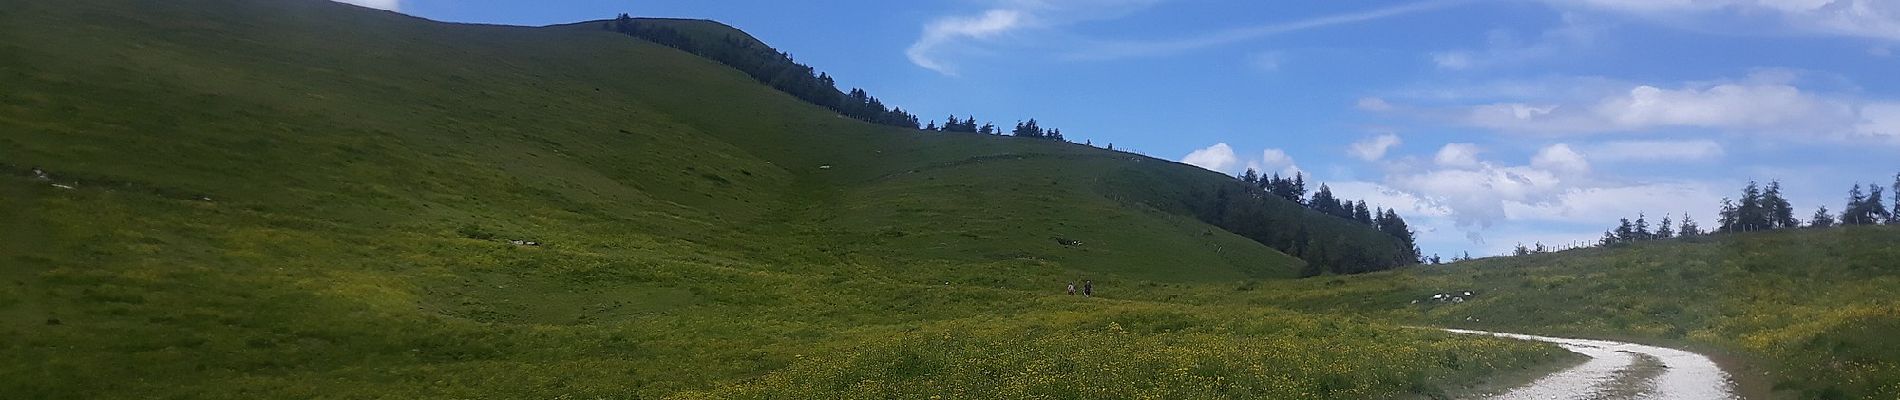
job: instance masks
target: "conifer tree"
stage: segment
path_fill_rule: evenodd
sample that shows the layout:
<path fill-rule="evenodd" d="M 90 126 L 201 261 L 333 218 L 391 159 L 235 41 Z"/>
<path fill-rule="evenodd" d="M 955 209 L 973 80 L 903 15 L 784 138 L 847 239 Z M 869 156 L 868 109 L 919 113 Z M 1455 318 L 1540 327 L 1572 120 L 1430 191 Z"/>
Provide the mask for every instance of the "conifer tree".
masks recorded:
<path fill-rule="evenodd" d="M 1632 239 L 1638 241 L 1646 240 L 1650 239 L 1652 234 L 1649 230 L 1649 225 L 1646 219 L 1646 215 L 1639 212 L 1639 216 L 1634 225 L 1634 231 L 1632 235 Z"/>
<path fill-rule="evenodd" d="M 1825 228 L 1833 226 L 1835 222 L 1833 215 L 1829 212 L 1825 206 L 1820 206 L 1810 220 L 1808 224 L 1809 227 L 1818 228 Z"/>
<path fill-rule="evenodd" d="M 1858 225 L 1866 223 L 1865 204 L 1866 199 L 1860 184 L 1856 183 L 1850 191 L 1847 205 L 1843 211 L 1839 222 L 1843 225 Z"/>
<path fill-rule="evenodd" d="M 1894 217 L 1889 211 L 1884 204 L 1884 188 L 1877 185 L 1870 185 L 1870 189 L 1865 203 L 1866 213 L 1866 220 L 1865 224 L 1878 224 L 1884 222 L 1892 222 Z"/>
<path fill-rule="evenodd" d="M 1685 212 L 1683 220 L 1677 231 L 1677 235 L 1680 237 L 1691 237 L 1703 234 L 1696 222 L 1694 220 L 1692 216 Z"/>
<path fill-rule="evenodd" d="M 1295 202 L 1304 203 L 1304 199 L 1307 193 L 1306 184 L 1303 176 L 1303 172 L 1297 171 L 1292 184 L 1294 197 Z"/>
<path fill-rule="evenodd" d="M 1658 239 L 1669 239 L 1675 236 L 1674 228 L 1670 216 L 1666 214 L 1662 220 L 1658 223 L 1654 237 Z"/>
<path fill-rule="evenodd" d="M 1896 173 L 1892 188 L 1893 192 L 1892 209 L 1889 214 L 1888 225 L 1900 225 L 1900 173 Z"/>
<path fill-rule="evenodd" d="M 1335 209 L 1338 203 L 1327 185 L 1321 184 L 1318 190 L 1313 196 L 1311 200 L 1311 207 L 1317 211 L 1327 214 L 1337 215 L 1339 213 Z"/>
<path fill-rule="evenodd" d="M 1763 194 L 1763 203 L 1771 228 L 1779 229 L 1800 227 L 1800 222 L 1794 215 L 1794 209 L 1782 194 L 1780 185 L 1778 181 L 1771 181 Z"/>
<path fill-rule="evenodd" d="M 1722 206 L 1719 212 L 1718 232 L 1731 232 L 1740 230 L 1739 214 L 1739 210 L 1731 199 L 1725 197 L 1722 201 Z"/>
<path fill-rule="evenodd" d="M 1742 198 L 1736 211 L 1737 215 L 1735 222 L 1739 224 L 1739 230 L 1746 231 L 1756 231 L 1770 228 L 1770 220 L 1768 211 L 1764 204 L 1764 197 L 1758 183 L 1752 180 L 1744 189 Z"/>
<path fill-rule="evenodd" d="M 1016 127 L 1012 132 L 1012 136 L 1023 137 L 1039 138 L 1044 136 L 1044 132 L 1037 120 L 1032 118 L 1026 122 L 1019 122 Z"/>

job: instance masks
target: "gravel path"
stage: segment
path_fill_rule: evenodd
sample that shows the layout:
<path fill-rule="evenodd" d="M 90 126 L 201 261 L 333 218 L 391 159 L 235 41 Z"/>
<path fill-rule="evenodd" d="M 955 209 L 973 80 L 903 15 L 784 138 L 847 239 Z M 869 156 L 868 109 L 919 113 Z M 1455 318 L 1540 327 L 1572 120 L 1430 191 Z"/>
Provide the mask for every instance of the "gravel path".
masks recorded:
<path fill-rule="evenodd" d="M 1576 339 L 1452 329 L 1445 330 L 1452 333 L 1482 335 L 1552 343 L 1592 358 L 1581 365 L 1541 378 L 1537 381 L 1492 398 L 1506 400 L 1530 399 L 1541 400 L 1572 399 L 1583 400 L 1612 399 L 1737 400 L 1730 377 L 1707 357 L 1695 353 L 1674 349 L 1611 341 Z"/>

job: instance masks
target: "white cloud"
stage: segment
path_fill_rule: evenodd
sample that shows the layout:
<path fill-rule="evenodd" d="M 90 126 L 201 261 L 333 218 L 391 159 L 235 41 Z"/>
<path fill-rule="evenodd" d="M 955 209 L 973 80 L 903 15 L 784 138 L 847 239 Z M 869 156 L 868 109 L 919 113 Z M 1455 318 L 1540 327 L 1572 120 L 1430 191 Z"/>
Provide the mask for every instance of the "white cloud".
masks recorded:
<path fill-rule="evenodd" d="M 1447 119 L 1456 124 L 1512 133 L 1573 134 L 1624 132 L 1645 132 L 1663 129 L 1702 129 L 1730 133 L 1762 133 L 1799 136 L 1803 138 L 1844 136 L 1858 119 L 1855 99 L 1842 95 L 1831 96 L 1801 89 L 1793 84 L 1799 75 L 1788 71 L 1764 70 L 1740 81 L 1687 83 L 1675 88 L 1629 83 L 1616 90 L 1574 89 L 1569 93 L 1545 93 L 1552 97 L 1439 107 L 1409 107 L 1424 115 Z M 1534 97 L 1538 93 L 1524 92 L 1519 95 Z M 1459 100 L 1459 97 L 1444 97 L 1437 100 Z"/>
<path fill-rule="evenodd" d="M 1648 215 L 1652 224 L 1666 215 L 1673 215 L 1672 220 L 1680 222 L 1682 213 L 1691 211 L 1676 208 L 1685 208 L 1700 211 L 1718 203 L 1722 197 L 1711 185 L 1686 182 L 1668 182 L 1618 186 L 1569 188 L 1547 200 L 1539 202 L 1511 201 L 1504 202 L 1506 217 L 1512 220 L 1608 225 L 1620 218 L 1636 218 L 1640 212 Z M 1704 215 L 1695 215 L 1697 222 L 1706 228 L 1713 222 Z"/>
<path fill-rule="evenodd" d="M 1275 72 L 1280 69 L 1285 60 L 1285 56 L 1283 52 L 1274 51 L 1270 52 L 1263 52 L 1250 55 L 1247 60 L 1249 65 L 1257 70 L 1265 72 Z"/>
<path fill-rule="evenodd" d="M 1406 191 L 1434 206 L 1441 206 L 1447 210 L 1458 226 L 1474 231 L 1483 229 L 1507 218 L 1503 206 L 1505 201 L 1535 201 L 1562 188 L 1563 179 L 1551 172 L 1527 166 L 1502 167 L 1482 162 L 1477 169 L 1441 169 L 1391 175 L 1386 178 L 1387 184 L 1394 188 Z"/>
<path fill-rule="evenodd" d="M 1572 13 L 1564 13 L 1563 24 L 1548 30 L 1528 41 L 1519 38 L 1508 30 L 1495 30 L 1489 33 L 1485 48 L 1473 50 L 1455 50 L 1436 52 L 1431 55 L 1434 64 L 1440 69 L 1461 70 L 1520 64 L 1567 54 L 1574 54 L 1593 45 L 1598 35 L 1598 29 L 1583 22 L 1581 17 Z"/>
<path fill-rule="evenodd" d="M 1269 148 L 1262 151 L 1260 159 L 1248 162 L 1248 168 L 1254 169 L 1264 175 L 1278 173 L 1285 177 L 1301 171 L 1292 157 L 1280 149 Z"/>
<path fill-rule="evenodd" d="M 1162 0 L 988 0 L 991 6 L 981 12 L 937 18 L 925 24 L 918 39 L 905 50 L 906 57 L 915 65 L 950 76 L 957 75 L 957 67 L 948 59 L 957 55 L 989 54 L 990 47 L 1049 47 L 1064 39 L 1076 41 L 1075 35 L 1065 35 L 1055 31 L 1063 27 L 1090 21 L 1113 19 L 1147 8 Z"/>
<path fill-rule="evenodd" d="M 1482 150 L 1476 145 L 1471 143 L 1448 143 L 1441 148 L 1434 157 L 1434 162 L 1441 166 L 1467 168 L 1480 166 L 1477 156 Z"/>
<path fill-rule="evenodd" d="M 1238 164 L 1239 160 L 1231 147 L 1225 143 L 1218 143 L 1209 147 L 1193 151 L 1181 159 L 1182 163 L 1193 165 L 1216 172 L 1227 173 Z"/>
<path fill-rule="evenodd" d="M 1878 103 L 1865 106 L 1860 111 L 1861 120 L 1855 127 L 1856 134 L 1895 144 L 1900 144 L 1900 103 Z"/>
<path fill-rule="evenodd" d="M 1380 208 L 1392 209 L 1407 219 L 1418 217 L 1446 217 L 1451 215 L 1451 210 L 1410 193 L 1376 183 L 1359 181 L 1328 182 L 1327 185 L 1338 198 L 1364 200 L 1370 205 Z"/>
<path fill-rule="evenodd" d="M 393 11 L 400 11 L 400 0 L 335 0 L 339 2 L 377 9 Z"/>
<path fill-rule="evenodd" d="M 1451 52 L 1440 52 L 1431 54 L 1432 59 L 1435 65 L 1442 69 L 1460 70 L 1472 68 L 1476 63 L 1470 53 L 1462 51 L 1453 51 Z"/>
<path fill-rule="evenodd" d="M 1585 146 L 1583 152 L 1589 159 L 1599 162 L 1623 162 L 1627 161 L 1646 162 L 1684 162 L 1707 161 L 1722 157 L 1725 152 L 1721 144 L 1710 140 L 1646 140 L 1644 141 L 1615 141 Z"/>
<path fill-rule="evenodd" d="M 1586 158 L 1566 144 L 1560 143 L 1545 147 L 1532 158 L 1532 166 L 1543 169 L 1573 174 L 1580 174 L 1587 173 L 1590 169 L 1590 165 Z"/>
<path fill-rule="evenodd" d="M 1362 110 L 1377 112 L 1389 111 L 1393 109 L 1392 105 L 1387 102 L 1383 99 L 1376 97 L 1363 97 L 1356 101 L 1356 107 Z"/>
<path fill-rule="evenodd" d="M 1889 0 L 1546 0 L 1555 5 L 1617 12 L 1659 19 L 1671 25 L 1681 24 L 1683 18 L 1726 18 L 1748 25 L 1749 21 L 1770 20 L 1771 26 L 1808 34 L 1871 38 L 1887 40 L 1900 40 L 1900 2 Z M 1762 29 L 1746 29 L 1758 35 Z"/>
<path fill-rule="evenodd" d="M 1645 85 L 1631 89 L 1626 96 L 1606 99 L 1593 111 L 1614 126 L 1626 128 L 1643 128 L 1660 126 L 1716 127 L 1729 128 L 1766 128 L 1806 125 L 1840 115 L 1843 107 L 1786 84 L 1724 84 L 1706 88 L 1663 89 Z"/>
<path fill-rule="evenodd" d="M 991 9 L 978 16 L 970 17 L 953 16 L 938 19 L 925 26 L 922 37 L 906 50 L 906 54 L 910 61 L 919 66 L 947 75 L 957 75 L 952 66 L 934 57 L 933 53 L 941 47 L 963 39 L 988 39 L 1021 27 L 1024 20 L 1023 11 L 1008 9 Z"/>
<path fill-rule="evenodd" d="M 1354 156 L 1366 161 L 1375 161 L 1383 158 L 1390 149 L 1402 143 L 1402 141 L 1397 135 L 1391 134 L 1384 134 L 1354 143 L 1350 147 L 1349 153 Z"/>
<path fill-rule="evenodd" d="M 1237 43 L 1269 36 L 1383 19 L 1442 9 L 1477 2 L 1473 0 L 1429 0 L 1358 12 L 1323 16 L 1299 20 L 1234 29 L 1198 36 L 1171 40 L 1149 41 L 1100 42 L 1095 46 L 1069 54 L 1068 58 L 1096 60 L 1165 55 Z"/>

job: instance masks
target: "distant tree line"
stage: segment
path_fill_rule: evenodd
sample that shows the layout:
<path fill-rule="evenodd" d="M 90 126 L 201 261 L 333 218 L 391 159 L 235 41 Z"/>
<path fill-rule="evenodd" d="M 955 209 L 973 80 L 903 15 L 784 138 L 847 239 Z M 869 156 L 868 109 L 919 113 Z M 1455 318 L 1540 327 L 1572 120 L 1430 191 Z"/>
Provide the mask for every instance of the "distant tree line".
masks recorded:
<path fill-rule="evenodd" d="M 889 106 L 863 89 L 839 90 L 834 79 L 827 74 L 795 61 L 791 55 L 760 45 L 753 41 L 727 35 L 712 43 L 706 43 L 669 26 L 645 23 L 624 13 L 604 25 L 605 29 L 682 50 L 723 64 L 745 73 L 762 83 L 807 102 L 827 108 L 842 115 L 871 123 L 940 132 L 963 132 L 1061 140 L 1066 140 L 1060 129 L 1045 129 L 1034 119 L 1018 123 L 1012 131 L 1003 132 L 990 122 L 978 127 L 974 115 L 963 120 L 953 115 L 940 126 L 934 121 L 923 127 L 917 116 L 897 107 Z"/>
<path fill-rule="evenodd" d="M 1008 135 L 1018 137 L 1039 138 L 1066 141 L 1060 129 L 1046 129 L 1040 126 L 1040 122 L 1033 118 L 1025 122 L 1019 121 L 1011 131 L 1007 132 L 1002 131 L 993 123 L 986 123 L 978 127 L 975 115 L 963 118 L 952 115 L 947 118 L 945 123 L 940 126 L 933 120 L 922 129 L 929 131 L 934 131 L 948 133 L 972 133 L 988 135 Z"/>
<path fill-rule="evenodd" d="M 705 43 L 668 26 L 644 23 L 624 13 L 605 25 L 606 29 L 678 49 L 721 63 L 745 73 L 762 83 L 807 102 L 828 108 L 842 115 L 872 123 L 916 129 L 920 127 L 918 117 L 897 107 L 888 107 L 878 99 L 861 89 L 842 91 L 837 88 L 835 80 L 827 74 L 815 71 L 812 67 L 798 63 L 789 54 L 758 45 L 754 42 L 729 35 L 725 36 L 714 43 Z"/>
<path fill-rule="evenodd" d="M 1368 209 L 1364 201 L 1354 202 L 1335 198 L 1328 186 L 1322 184 L 1309 200 L 1303 172 L 1289 178 L 1276 175 L 1264 177 L 1250 168 L 1233 181 L 1190 196 L 1187 202 L 1198 219 L 1304 260 L 1308 265 L 1299 273 L 1303 276 L 1314 276 L 1327 273 L 1350 274 L 1379 271 L 1420 262 L 1413 232 L 1394 210 Z"/>
<path fill-rule="evenodd" d="M 1823 228 L 1840 225 L 1900 225 L 1900 174 L 1896 174 L 1891 187 L 1894 191 L 1891 208 L 1883 202 L 1886 194 L 1880 185 L 1864 185 L 1857 183 L 1849 190 L 1846 206 L 1838 216 L 1830 212 L 1826 206 L 1820 206 L 1805 223 L 1796 217 L 1794 208 L 1783 195 L 1779 181 L 1771 181 L 1765 187 L 1753 181 L 1742 189 L 1739 199 L 1724 198 L 1721 203 L 1718 225 L 1712 232 L 1704 232 L 1686 212 L 1680 224 L 1673 226 L 1668 215 L 1652 230 L 1645 216 L 1641 214 L 1633 221 L 1627 218 L 1621 219 L 1617 226 L 1605 232 L 1597 244 L 1604 247 L 1652 240 L 1699 236 L 1704 234 L 1746 232 L 1801 228 Z M 1520 244 L 1520 255 L 1525 253 Z"/>

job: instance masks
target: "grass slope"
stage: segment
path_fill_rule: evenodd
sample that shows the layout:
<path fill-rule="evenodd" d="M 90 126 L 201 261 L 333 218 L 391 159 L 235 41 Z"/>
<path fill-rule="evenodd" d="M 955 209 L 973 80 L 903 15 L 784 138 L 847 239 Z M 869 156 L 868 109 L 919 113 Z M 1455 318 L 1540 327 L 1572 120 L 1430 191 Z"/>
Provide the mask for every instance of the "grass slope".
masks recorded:
<path fill-rule="evenodd" d="M 1731 366 L 1756 365 L 1739 377 L 1747 390 L 1757 395 L 1806 398 L 1895 398 L 1900 392 L 1900 289 L 1900 227 L 1849 227 L 1715 236 L 1518 257 L 1505 257 L 1336 279 L 1324 289 L 1305 287 L 1266 290 L 1253 302 L 1321 312 L 1357 314 L 1417 323 L 1512 331 L 1617 338 L 1691 347 L 1748 361 Z M 1409 304 L 1414 299 L 1452 290 L 1474 290 L 1480 293 L 1474 300 L 1457 305 Z"/>
<path fill-rule="evenodd" d="M 919 134 L 844 119 L 757 84 L 735 71 L 677 51 L 595 30 L 441 24 L 318 0 L 76 0 L 55 2 L 7 1 L 0 16 L 0 167 L 0 307 L 0 392 L 22 398 L 433 398 L 909 396 L 940 388 L 979 397 L 1277 396 L 1354 398 L 1441 394 L 1497 371 L 1563 360 L 1551 346 L 1396 328 L 1380 321 L 1195 303 L 1296 272 L 1300 261 L 1188 218 L 1124 198 L 1117 182 L 1212 184 L 1227 178 L 1180 164 L 1075 145 L 994 137 Z M 1057 294 L 1063 281 L 1095 279 L 1104 296 L 1084 299 Z M 51 171 L 53 183 L 28 176 L 29 165 Z M 537 240 L 546 247 L 513 247 L 506 239 Z"/>

